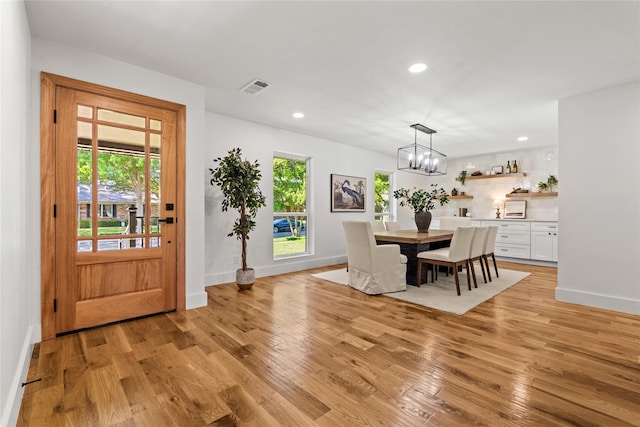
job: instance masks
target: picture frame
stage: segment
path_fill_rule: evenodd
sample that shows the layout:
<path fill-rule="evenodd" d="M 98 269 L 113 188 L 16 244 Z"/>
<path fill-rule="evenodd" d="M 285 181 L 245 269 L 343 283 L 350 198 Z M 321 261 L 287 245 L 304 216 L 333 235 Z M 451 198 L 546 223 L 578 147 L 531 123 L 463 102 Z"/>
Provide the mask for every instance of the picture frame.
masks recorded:
<path fill-rule="evenodd" d="M 526 200 L 509 200 L 505 202 L 504 210 L 504 214 L 503 219 L 522 219 L 526 218 Z"/>
<path fill-rule="evenodd" d="M 503 174 L 503 166 L 492 166 L 491 170 L 491 174 Z"/>
<path fill-rule="evenodd" d="M 366 193 L 366 178 L 346 175 L 331 174 L 331 212 L 366 212 L 366 206 L 365 199 Z"/>

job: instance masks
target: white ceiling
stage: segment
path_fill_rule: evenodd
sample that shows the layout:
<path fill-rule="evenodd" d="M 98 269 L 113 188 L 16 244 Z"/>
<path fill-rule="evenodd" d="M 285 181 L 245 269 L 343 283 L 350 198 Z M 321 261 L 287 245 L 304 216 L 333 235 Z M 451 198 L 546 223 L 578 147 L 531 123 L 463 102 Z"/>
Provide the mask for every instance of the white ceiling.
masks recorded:
<path fill-rule="evenodd" d="M 434 148 L 456 157 L 557 143 L 557 101 L 569 96 L 640 80 L 640 1 L 545 2 L 541 1 L 458 2 L 416 1 L 293 2 L 147 1 L 26 1 L 31 34 L 206 86 L 206 110 L 394 155 L 398 147 L 414 142 L 413 123 L 421 123 L 437 131 L 433 139 Z M 258 95 L 248 95 L 238 90 L 256 77 L 273 85 Z M 409 74 L 407 68 L 414 62 L 426 62 L 430 68 L 422 74 Z M 292 119 L 292 112 L 304 111 L 305 119 Z M 418 134 L 418 143 L 428 143 L 427 135 Z M 515 141 L 521 134 L 530 137 L 526 143 Z"/>

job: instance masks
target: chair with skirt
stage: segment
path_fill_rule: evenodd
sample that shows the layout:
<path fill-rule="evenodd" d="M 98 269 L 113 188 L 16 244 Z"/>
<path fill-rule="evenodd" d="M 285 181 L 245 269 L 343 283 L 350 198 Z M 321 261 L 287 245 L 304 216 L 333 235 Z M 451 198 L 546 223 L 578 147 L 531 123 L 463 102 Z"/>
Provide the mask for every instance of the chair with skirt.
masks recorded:
<path fill-rule="evenodd" d="M 406 270 L 407 256 L 400 254 L 400 246 L 393 244 L 377 245 L 369 221 L 357 221 L 347 220 L 342 222 L 345 235 L 348 263 L 349 285 L 367 294 L 373 295 L 406 290 Z"/>

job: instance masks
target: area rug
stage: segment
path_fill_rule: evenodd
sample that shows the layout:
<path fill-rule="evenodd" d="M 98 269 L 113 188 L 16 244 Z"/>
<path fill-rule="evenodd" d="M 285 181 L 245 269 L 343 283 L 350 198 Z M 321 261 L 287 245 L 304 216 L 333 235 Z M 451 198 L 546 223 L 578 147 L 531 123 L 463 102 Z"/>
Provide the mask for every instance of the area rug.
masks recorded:
<path fill-rule="evenodd" d="M 419 287 L 408 285 L 406 291 L 383 294 L 388 297 L 455 314 L 462 315 L 481 303 L 497 295 L 527 277 L 531 273 L 503 269 L 499 269 L 500 278 L 496 278 L 492 273 L 492 281 L 485 284 L 479 271 L 478 288 L 474 288 L 472 283 L 472 292 L 467 289 L 466 273 L 460 273 L 461 296 L 457 295 L 453 275 L 439 274 L 438 280 L 434 283 L 423 284 Z M 343 285 L 348 285 L 348 272 L 344 268 L 310 275 L 311 276 Z"/>

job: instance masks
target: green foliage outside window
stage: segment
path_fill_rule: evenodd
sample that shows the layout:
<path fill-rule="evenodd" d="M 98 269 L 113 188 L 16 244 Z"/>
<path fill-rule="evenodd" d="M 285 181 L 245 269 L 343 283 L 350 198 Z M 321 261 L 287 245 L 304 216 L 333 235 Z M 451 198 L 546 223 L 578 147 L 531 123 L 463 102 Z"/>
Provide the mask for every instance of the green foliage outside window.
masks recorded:
<path fill-rule="evenodd" d="M 389 188 L 390 184 L 389 179 L 389 175 L 387 174 L 375 173 L 375 192 L 374 196 L 375 209 L 375 213 L 385 213 L 389 212 Z"/>

